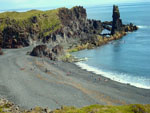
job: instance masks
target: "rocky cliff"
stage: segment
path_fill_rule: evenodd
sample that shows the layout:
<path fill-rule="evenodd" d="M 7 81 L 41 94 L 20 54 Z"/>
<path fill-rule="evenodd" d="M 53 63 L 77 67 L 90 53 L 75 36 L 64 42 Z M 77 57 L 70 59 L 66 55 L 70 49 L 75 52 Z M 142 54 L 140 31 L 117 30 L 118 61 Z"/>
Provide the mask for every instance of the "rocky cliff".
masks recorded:
<path fill-rule="evenodd" d="M 0 16 L 0 47 L 3 48 L 16 48 L 25 47 L 38 42 L 42 43 L 47 44 L 50 49 L 51 47 L 51 49 L 57 45 L 65 45 L 64 49 L 69 49 L 68 51 L 75 51 L 83 49 L 88 49 L 96 47 L 106 43 L 109 41 L 118 39 L 127 34 L 126 33 L 126 32 L 133 31 L 138 29 L 137 26 L 136 26 L 131 23 L 127 25 L 123 24 L 121 19 L 120 18 L 120 14 L 118 6 L 113 5 L 113 21 L 107 22 L 102 22 L 99 20 L 95 20 L 87 19 L 87 16 L 86 9 L 81 6 L 77 6 L 70 9 L 66 8 L 62 8 L 54 10 L 45 11 L 33 10 L 26 12 L 19 13 L 17 12 L 9 12 L 1 13 Z M 108 34 L 101 34 L 101 32 L 106 29 L 108 30 L 112 33 Z M 75 50 L 70 50 L 70 49 L 74 49 L 75 47 Z"/>
<path fill-rule="evenodd" d="M 58 16 L 61 22 L 62 26 L 61 28 L 51 34 L 50 34 L 45 37 L 44 36 L 43 42 L 50 42 L 55 41 L 59 42 L 62 41 L 66 41 L 70 38 L 76 39 L 74 38 L 83 39 L 84 39 L 88 37 L 93 37 L 97 34 L 100 34 L 103 29 L 103 27 L 101 21 L 91 20 L 87 19 L 87 16 L 86 11 L 83 7 L 79 6 L 80 7 L 74 7 L 70 9 L 64 8 L 59 9 L 59 11 Z"/>
<path fill-rule="evenodd" d="M 1 48 L 0 49 L 0 55 L 3 55 L 3 52 Z"/>
<path fill-rule="evenodd" d="M 0 16 L 0 47 L 5 48 L 16 48 L 25 47 L 30 45 L 35 41 L 40 41 L 41 39 L 42 38 L 48 34 L 53 32 L 60 28 L 61 24 L 60 25 L 60 21 L 57 15 L 58 11 L 58 8 L 57 10 L 43 11 L 36 10 L 32 10 L 27 12 L 9 12 L 1 13 Z"/>
<path fill-rule="evenodd" d="M 101 24 L 101 21 L 92 20 L 88 20 L 87 17 L 86 11 L 83 7 L 79 6 L 80 7 L 73 7 L 72 9 L 62 8 L 55 10 L 46 11 L 42 11 L 34 10 L 22 13 L 14 12 L 7 12 L 0 14 L 0 46 L 3 48 L 16 48 L 25 47 L 30 45 L 34 42 L 36 41 L 49 42 L 54 42 L 58 43 L 67 41 L 68 38 L 80 38 L 93 37 L 95 34 L 99 34 L 102 30 L 103 28 Z"/>

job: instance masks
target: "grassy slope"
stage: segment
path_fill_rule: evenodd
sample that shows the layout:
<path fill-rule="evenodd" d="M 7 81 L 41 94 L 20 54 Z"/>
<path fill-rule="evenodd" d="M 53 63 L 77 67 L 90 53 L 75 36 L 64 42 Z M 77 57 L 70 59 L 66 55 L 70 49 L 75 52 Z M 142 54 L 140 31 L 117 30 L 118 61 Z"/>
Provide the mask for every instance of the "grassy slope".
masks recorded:
<path fill-rule="evenodd" d="M 97 105 L 93 105 L 85 107 L 80 108 L 70 107 L 65 107 L 67 106 L 61 107 L 61 109 L 54 110 L 50 113 L 150 113 L 150 105 L 144 105 L 134 104 L 136 105 L 131 105 L 115 106 L 111 106 Z M 39 107 L 35 107 L 37 108 L 33 108 L 31 111 L 25 112 L 27 111 L 22 111 L 19 113 L 45 113 L 47 112 L 43 112 L 43 108 Z M 5 112 L 5 111 L 13 109 L 10 104 L 4 104 L 2 107 L 0 104 L 0 113 L 9 113 L 7 112 Z M 15 110 L 14 112 L 8 112 L 10 113 L 15 113 Z"/>
<path fill-rule="evenodd" d="M 63 107 L 62 109 L 53 111 L 53 113 L 150 113 L 150 105 L 132 105 L 116 106 L 110 106 L 96 105 L 92 105 L 90 106 L 89 106 L 77 109 L 78 108 L 72 107 Z"/>
<path fill-rule="evenodd" d="M 0 19 L 2 19 L 0 26 L 0 30 L 2 31 L 7 25 L 6 22 L 9 17 L 11 24 L 11 25 L 15 25 L 14 24 L 21 27 L 33 27 L 37 25 L 39 26 L 41 32 L 43 32 L 45 30 L 53 27 L 54 28 L 46 32 L 45 33 L 46 36 L 47 34 L 52 32 L 58 29 L 59 27 L 60 29 L 60 21 L 58 16 L 57 16 L 59 9 L 57 9 L 55 10 L 42 11 L 38 10 L 33 10 L 25 12 L 8 12 L 0 13 Z M 32 23 L 31 18 L 34 16 L 36 16 L 38 21 L 37 23 Z M 15 21 L 15 22 L 13 21 L 14 19 Z"/>

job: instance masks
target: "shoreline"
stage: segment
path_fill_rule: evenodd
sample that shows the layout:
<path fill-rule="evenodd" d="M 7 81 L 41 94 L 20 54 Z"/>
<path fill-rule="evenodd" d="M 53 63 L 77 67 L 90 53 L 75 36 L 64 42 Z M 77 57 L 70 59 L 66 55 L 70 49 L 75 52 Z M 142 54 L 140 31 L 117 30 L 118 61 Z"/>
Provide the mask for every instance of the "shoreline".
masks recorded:
<path fill-rule="evenodd" d="M 89 65 L 81 62 L 78 62 L 74 64 L 76 65 L 82 69 L 86 70 L 90 72 L 92 72 L 99 75 L 103 75 L 102 76 L 107 78 L 113 81 L 125 84 L 133 86 L 138 88 L 147 89 L 149 90 L 150 88 L 150 87 L 149 87 L 145 85 L 143 85 L 139 83 L 140 84 L 133 82 L 129 82 L 131 81 L 124 80 L 120 78 L 116 78 L 118 77 L 114 75 L 114 73 L 109 72 L 105 72 L 95 67 Z M 112 74 L 112 78 L 111 76 Z M 111 75 L 108 75 L 109 74 Z"/>
<path fill-rule="evenodd" d="M 32 47 L 28 47 L 26 48 L 17 49 L 11 50 L 5 50 L 4 55 L 0 57 L 0 63 L 4 65 L 0 65 L 0 73 L 1 71 L 0 78 L 1 76 L 0 83 L 0 95 L 6 97 L 8 100 L 13 102 L 23 108 L 28 109 L 36 107 L 34 106 L 48 107 L 51 109 L 55 109 L 59 108 L 63 105 L 64 106 L 70 106 L 81 107 L 89 105 L 99 104 L 104 105 L 115 105 L 138 104 L 150 104 L 150 100 L 149 93 L 150 95 L 150 90 L 143 89 L 113 81 L 101 75 L 95 74 L 93 72 L 89 72 L 79 67 L 73 63 L 69 63 L 60 61 L 51 61 L 47 58 L 32 57 L 24 54 L 32 49 Z"/>
<path fill-rule="evenodd" d="M 114 81 L 103 76 L 98 74 L 93 73 L 79 67 L 73 63 L 69 63 L 60 61 L 51 61 L 49 57 L 46 56 L 42 58 L 34 57 L 30 56 L 25 53 L 32 51 L 33 47 L 29 45 L 29 47 L 18 49 L 13 49 L 4 51 L 4 55 L 0 56 L 0 63 L 4 65 L 0 65 L 0 78 L 0 95 L 5 97 L 9 100 L 13 102 L 23 108 L 28 109 L 36 107 L 34 106 L 48 107 L 51 109 L 56 109 L 62 106 L 70 106 L 81 107 L 89 105 L 97 104 L 106 105 L 114 105 L 139 104 L 150 104 L 150 90 L 135 87 L 128 84 L 124 84 Z M 102 37 L 95 33 L 100 31 L 105 25 L 102 28 L 101 22 L 96 20 L 88 21 L 89 25 L 85 27 L 85 23 L 79 24 L 81 20 L 86 20 L 86 13 L 84 7 L 74 7 L 74 9 L 80 9 L 79 15 L 81 15 L 81 19 L 77 19 L 76 12 L 71 12 L 75 10 L 62 9 L 62 11 L 67 10 L 66 14 L 59 16 L 62 17 L 67 17 L 69 13 L 73 14 L 71 21 L 66 18 L 62 18 L 61 22 L 65 24 L 64 31 L 58 31 L 62 29 L 59 29 L 51 34 L 47 30 L 46 34 L 41 31 L 45 37 L 43 41 L 47 42 L 52 40 L 52 39 L 56 40 L 60 38 L 61 35 L 62 39 L 68 34 L 68 38 L 72 34 L 72 38 L 77 36 L 84 36 L 84 37 L 81 43 L 78 43 L 78 40 L 71 40 L 69 44 L 64 42 L 67 47 L 70 43 L 70 49 L 74 49 L 79 50 L 96 47 L 102 45 L 111 41 L 119 39 L 126 35 L 126 32 L 137 30 L 138 28 L 132 24 L 128 25 L 122 26 L 123 31 L 119 32 L 114 32 L 111 37 Z M 84 31 L 82 35 L 76 35 L 76 29 L 73 29 L 71 33 L 66 29 L 73 28 L 67 25 L 73 25 L 73 26 L 77 24 L 81 25 L 80 28 L 90 28 L 91 22 L 97 23 L 97 28 L 99 25 L 99 29 L 96 29 L 93 27 L 92 29 L 87 29 L 88 34 Z M 11 48 L 15 47 L 18 48 L 20 47 L 20 43 L 14 39 L 9 41 L 9 37 L 7 42 L 16 42 L 14 43 L 8 43 L 4 44 L 4 48 Z M 36 22 L 38 26 L 38 17 L 31 18 L 33 26 Z M 5 29 L 9 32 L 9 29 L 13 30 L 17 32 L 22 32 L 15 28 L 9 28 Z M 122 24 L 120 17 L 116 18 L 119 25 Z M 76 46 L 71 43 L 75 41 Z M 43 18 L 48 18 L 44 14 Z M 52 56 L 49 52 L 47 56 Z M 79 31 L 81 32 L 86 30 L 84 29 Z M 70 24 L 73 20 L 74 24 Z M 59 32 L 62 34 L 58 36 Z M 58 42 L 63 41 L 59 39 Z M 87 38 L 89 34 L 90 38 Z M 47 39 L 47 35 L 49 39 L 51 40 Z M 94 32 L 93 29 L 94 28 L 95 30 Z M 57 54 L 57 48 L 56 51 Z"/>

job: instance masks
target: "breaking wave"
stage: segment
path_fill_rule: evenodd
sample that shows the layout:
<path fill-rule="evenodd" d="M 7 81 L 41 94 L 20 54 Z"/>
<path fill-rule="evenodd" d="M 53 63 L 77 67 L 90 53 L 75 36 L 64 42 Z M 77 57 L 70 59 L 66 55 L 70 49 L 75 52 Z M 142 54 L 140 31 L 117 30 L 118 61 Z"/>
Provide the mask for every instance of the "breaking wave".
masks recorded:
<path fill-rule="evenodd" d="M 148 79 L 141 77 L 135 77 L 128 74 L 120 73 L 106 72 L 102 70 L 92 66 L 90 66 L 86 64 L 81 62 L 77 62 L 76 65 L 83 69 L 87 70 L 88 71 L 96 73 L 94 74 L 99 74 L 103 76 L 111 79 L 112 80 L 122 83 L 129 84 L 133 86 L 146 89 L 150 89 L 150 79 Z"/>

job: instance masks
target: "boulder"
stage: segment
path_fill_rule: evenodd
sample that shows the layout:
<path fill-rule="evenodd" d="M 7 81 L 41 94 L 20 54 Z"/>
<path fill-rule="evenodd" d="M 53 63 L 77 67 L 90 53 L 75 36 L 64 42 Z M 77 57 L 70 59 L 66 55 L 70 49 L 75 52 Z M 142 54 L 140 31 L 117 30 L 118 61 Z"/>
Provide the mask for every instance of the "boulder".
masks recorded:
<path fill-rule="evenodd" d="M 39 45 L 34 48 L 33 49 L 31 53 L 30 51 L 30 55 L 32 56 L 41 57 L 46 57 L 50 59 L 51 60 L 55 60 L 53 61 L 58 60 L 59 60 L 60 56 L 63 55 L 64 55 L 64 51 L 62 46 L 58 45 L 57 45 L 50 49 L 51 48 L 49 48 L 45 45 Z"/>
<path fill-rule="evenodd" d="M 52 48 L 52 52 L 53 52 L 57 55 L 62 55 L 64 52 L 64 50 L 62 46 L 58 45 L 56 45 L 56 46 Z"/>
<path fill-rule="evenodd" d="M 42 57 L 45 56 L 49 56 L 50 51 L 47 47 L 46 45 L 39 45 L 34 48 L 33 49 L 31 53 L 29 54 L 32 56 Z"/>
<path fill-rule="evenodd" d="M 3 52 L 1 48 L 0 49 L 0 55 L 3 55 Z"/>

